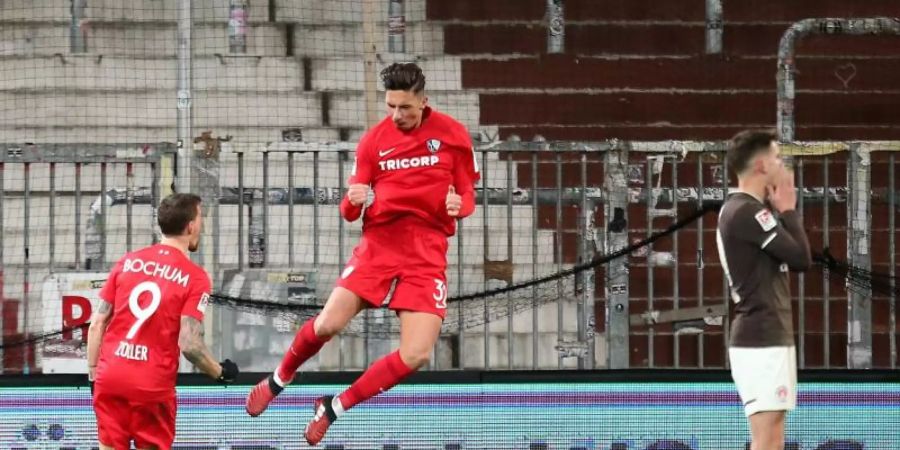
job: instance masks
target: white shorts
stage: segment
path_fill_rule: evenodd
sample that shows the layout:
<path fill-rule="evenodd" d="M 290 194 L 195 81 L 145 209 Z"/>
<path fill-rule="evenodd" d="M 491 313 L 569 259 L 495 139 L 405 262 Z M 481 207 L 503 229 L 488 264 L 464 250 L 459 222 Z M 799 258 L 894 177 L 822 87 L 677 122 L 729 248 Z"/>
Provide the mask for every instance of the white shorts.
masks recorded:
<path fill-rule="evenodd" d="M 794 346 L 752 348 L 748 347 L 729 347 L 729 356 L 732 377 L 736 385 L 747 416 L 764 411 L 788 411 L 795 408 L 797 395 L 797 378 L 796 351 Z"/>

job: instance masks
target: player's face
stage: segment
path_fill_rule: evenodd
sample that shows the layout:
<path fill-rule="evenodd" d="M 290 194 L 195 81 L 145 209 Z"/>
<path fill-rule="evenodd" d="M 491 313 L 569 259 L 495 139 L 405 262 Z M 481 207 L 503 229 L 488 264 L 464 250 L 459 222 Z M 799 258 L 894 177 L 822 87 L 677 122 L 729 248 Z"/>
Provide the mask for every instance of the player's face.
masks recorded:
<path fill-rule="evenodd" d="M 202 229 L 202 211 L 198 205 L 197 215 L 195 219 L 189 223 L 188 228 L 188 234 L 190 238 L 188 248 L 190 252 L 195 252 L 199 249 L 200 237 Z"/>
<path fill-rule="evenodd" d="M 772 185 L 776 184 L 785 169 L 783 160 L 780 151 L 780 145 L 776 142 L 772 142 L 768 151 L 763 158 L 763 162 L 765 169 L 766 179 L 768 184 Z"/>
<path fill-rule="evenodd" d="M 424 109 L 427 103 L 427 98 L 422 93 L 416 94 L 412 91 L 394 90 L 387 90 L 385 96 L 385 100 L 388 112 L 392 117 L 394 124 L 401 130 L 408 131 L 416 128 L 420 125 Z"/>

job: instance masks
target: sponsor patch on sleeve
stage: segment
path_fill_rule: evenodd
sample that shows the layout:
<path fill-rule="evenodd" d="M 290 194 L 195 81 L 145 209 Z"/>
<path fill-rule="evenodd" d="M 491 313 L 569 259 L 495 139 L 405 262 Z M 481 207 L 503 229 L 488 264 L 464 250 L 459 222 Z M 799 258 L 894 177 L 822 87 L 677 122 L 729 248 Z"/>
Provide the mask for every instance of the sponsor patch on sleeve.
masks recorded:
<path fill-rule="evenodd" d="M 769 231 L 775 228 L 777 224 L 776 220 L 772 214 L 768 209 L 763 209 L 755 214 L 755 218 L 765 232 Z"/>
<path fill-rule="evenodd" d="M 205 311 L 209 302 L 209 295 L 208 293 L 204 293 L 201 297 L 199 302 L 198 303 L 197 308 L 201 313 L 205 313 Z"/>

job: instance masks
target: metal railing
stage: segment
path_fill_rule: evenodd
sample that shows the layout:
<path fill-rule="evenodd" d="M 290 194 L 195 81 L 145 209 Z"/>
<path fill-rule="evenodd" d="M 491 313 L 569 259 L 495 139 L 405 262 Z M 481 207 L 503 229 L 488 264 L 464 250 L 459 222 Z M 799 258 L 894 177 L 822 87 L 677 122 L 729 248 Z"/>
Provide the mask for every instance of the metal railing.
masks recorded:
<path fill-rule="evenodd" d="M 722 156 L 723 143 L 609 141 L 593 143 L 492 143 L 477 150 L 484 177 L 477 190 L 477 213 L 463 221 L 450 247 L 448 275 L 454 295 L 470 294 L 550 276 L 653 235 L 704 203 L 723 200 L 728 182 Z M 462 302 L 437 347 L 431 368 L 525 369 L 529 368 L 724 367 L 729 318 L 723 275 L 711 245 L 715 222 L 707 218 L 678 231 L 673 236 L 597 267 L 514 292 Z M 149 146 L 7 146 L 3 148 L 0 220 L 4 230 L 0 261 L 4 276 L 3 303 L 20 305 L 22 324 L 0 324 L 8 335 L 38 334 L 61 328 L 59 305 L 34 288 L 53 274 L 106 270 L 127 250 L 150 244 L 156 239 L 152 208 L 175 181 L 173 145 Z M 194 184 L 205 187 L 206 237 L 197 260 L 213 275 L 218 292 L 255 296 L 325 298 L 360 234 L 359 224 L 340 221 L 337 210 L 349 171 L 350 143 L 332 144 L 282 143 L 258 146 L 223 143 L 216 153 L 200 142 L 194 144 Z M 814 250 L 824 249 L 855 264 L 866 257 L 875 272 L 894 274 L 896 242 L 894 176 L 898 143 L 834 143 L 798 143 L 785 147 L 796 169 L 800 204 Z M 849 289 L 816 268 L 798 278 L 794 288 L 800 367 L 896 367 L 896 299 Z M 208 323 L 208 335 L 220 353 L 238 356 L 249 370 L 269 370 L 296 329 L 282 319 L 219 308 Z M 390 314 L 370 310 L 360 318 L 354 332 L 327 349 L 317 362 L 320 369 L 359 369 L 390 347 L 392 336 L 367 332 L 395 320 Z M 272 288 L 272 280 L 290 278 L 283 274 L 304 274 L 302 290 Z M 855 344 L 868 349 L 869 361 L 845 352 Z"/>

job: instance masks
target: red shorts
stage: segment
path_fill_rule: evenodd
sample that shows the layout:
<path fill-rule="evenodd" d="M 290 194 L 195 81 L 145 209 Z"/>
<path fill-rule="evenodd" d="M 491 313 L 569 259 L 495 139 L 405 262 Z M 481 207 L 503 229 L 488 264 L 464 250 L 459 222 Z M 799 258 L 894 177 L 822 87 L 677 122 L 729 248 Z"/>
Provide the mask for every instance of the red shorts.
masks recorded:
<path fill-rule="evenodd" d="M 175 394 L 170 399 L 159 401 L 135 401 L 123 397 L 97 392 L 94 397 L 94 408 L 97 419 L 99 442 L 106 446 L 110 446 L 118 450 L 131 448 L 130 444 L 133 439 L 137 449 L 155 447 L 161 450 L 167 450 L 171 448 L 175 436 L 176 414 L 177 404 Z"/>
<path fill-rule="evenodd" d="M 446 281 L 447 252 L 448 246 L 447 236 L 442 231 L 429 227 L 416 218 L 409 218 L 365 230 L 351 257 L 336 284 L 353 292 L 375 308 L 383 306 L 393 285 L 394 289 L 387 306 L 393 310 L 404 310 L 430 313 L 444 318 L 446 314 L 448 289 Z"/>

